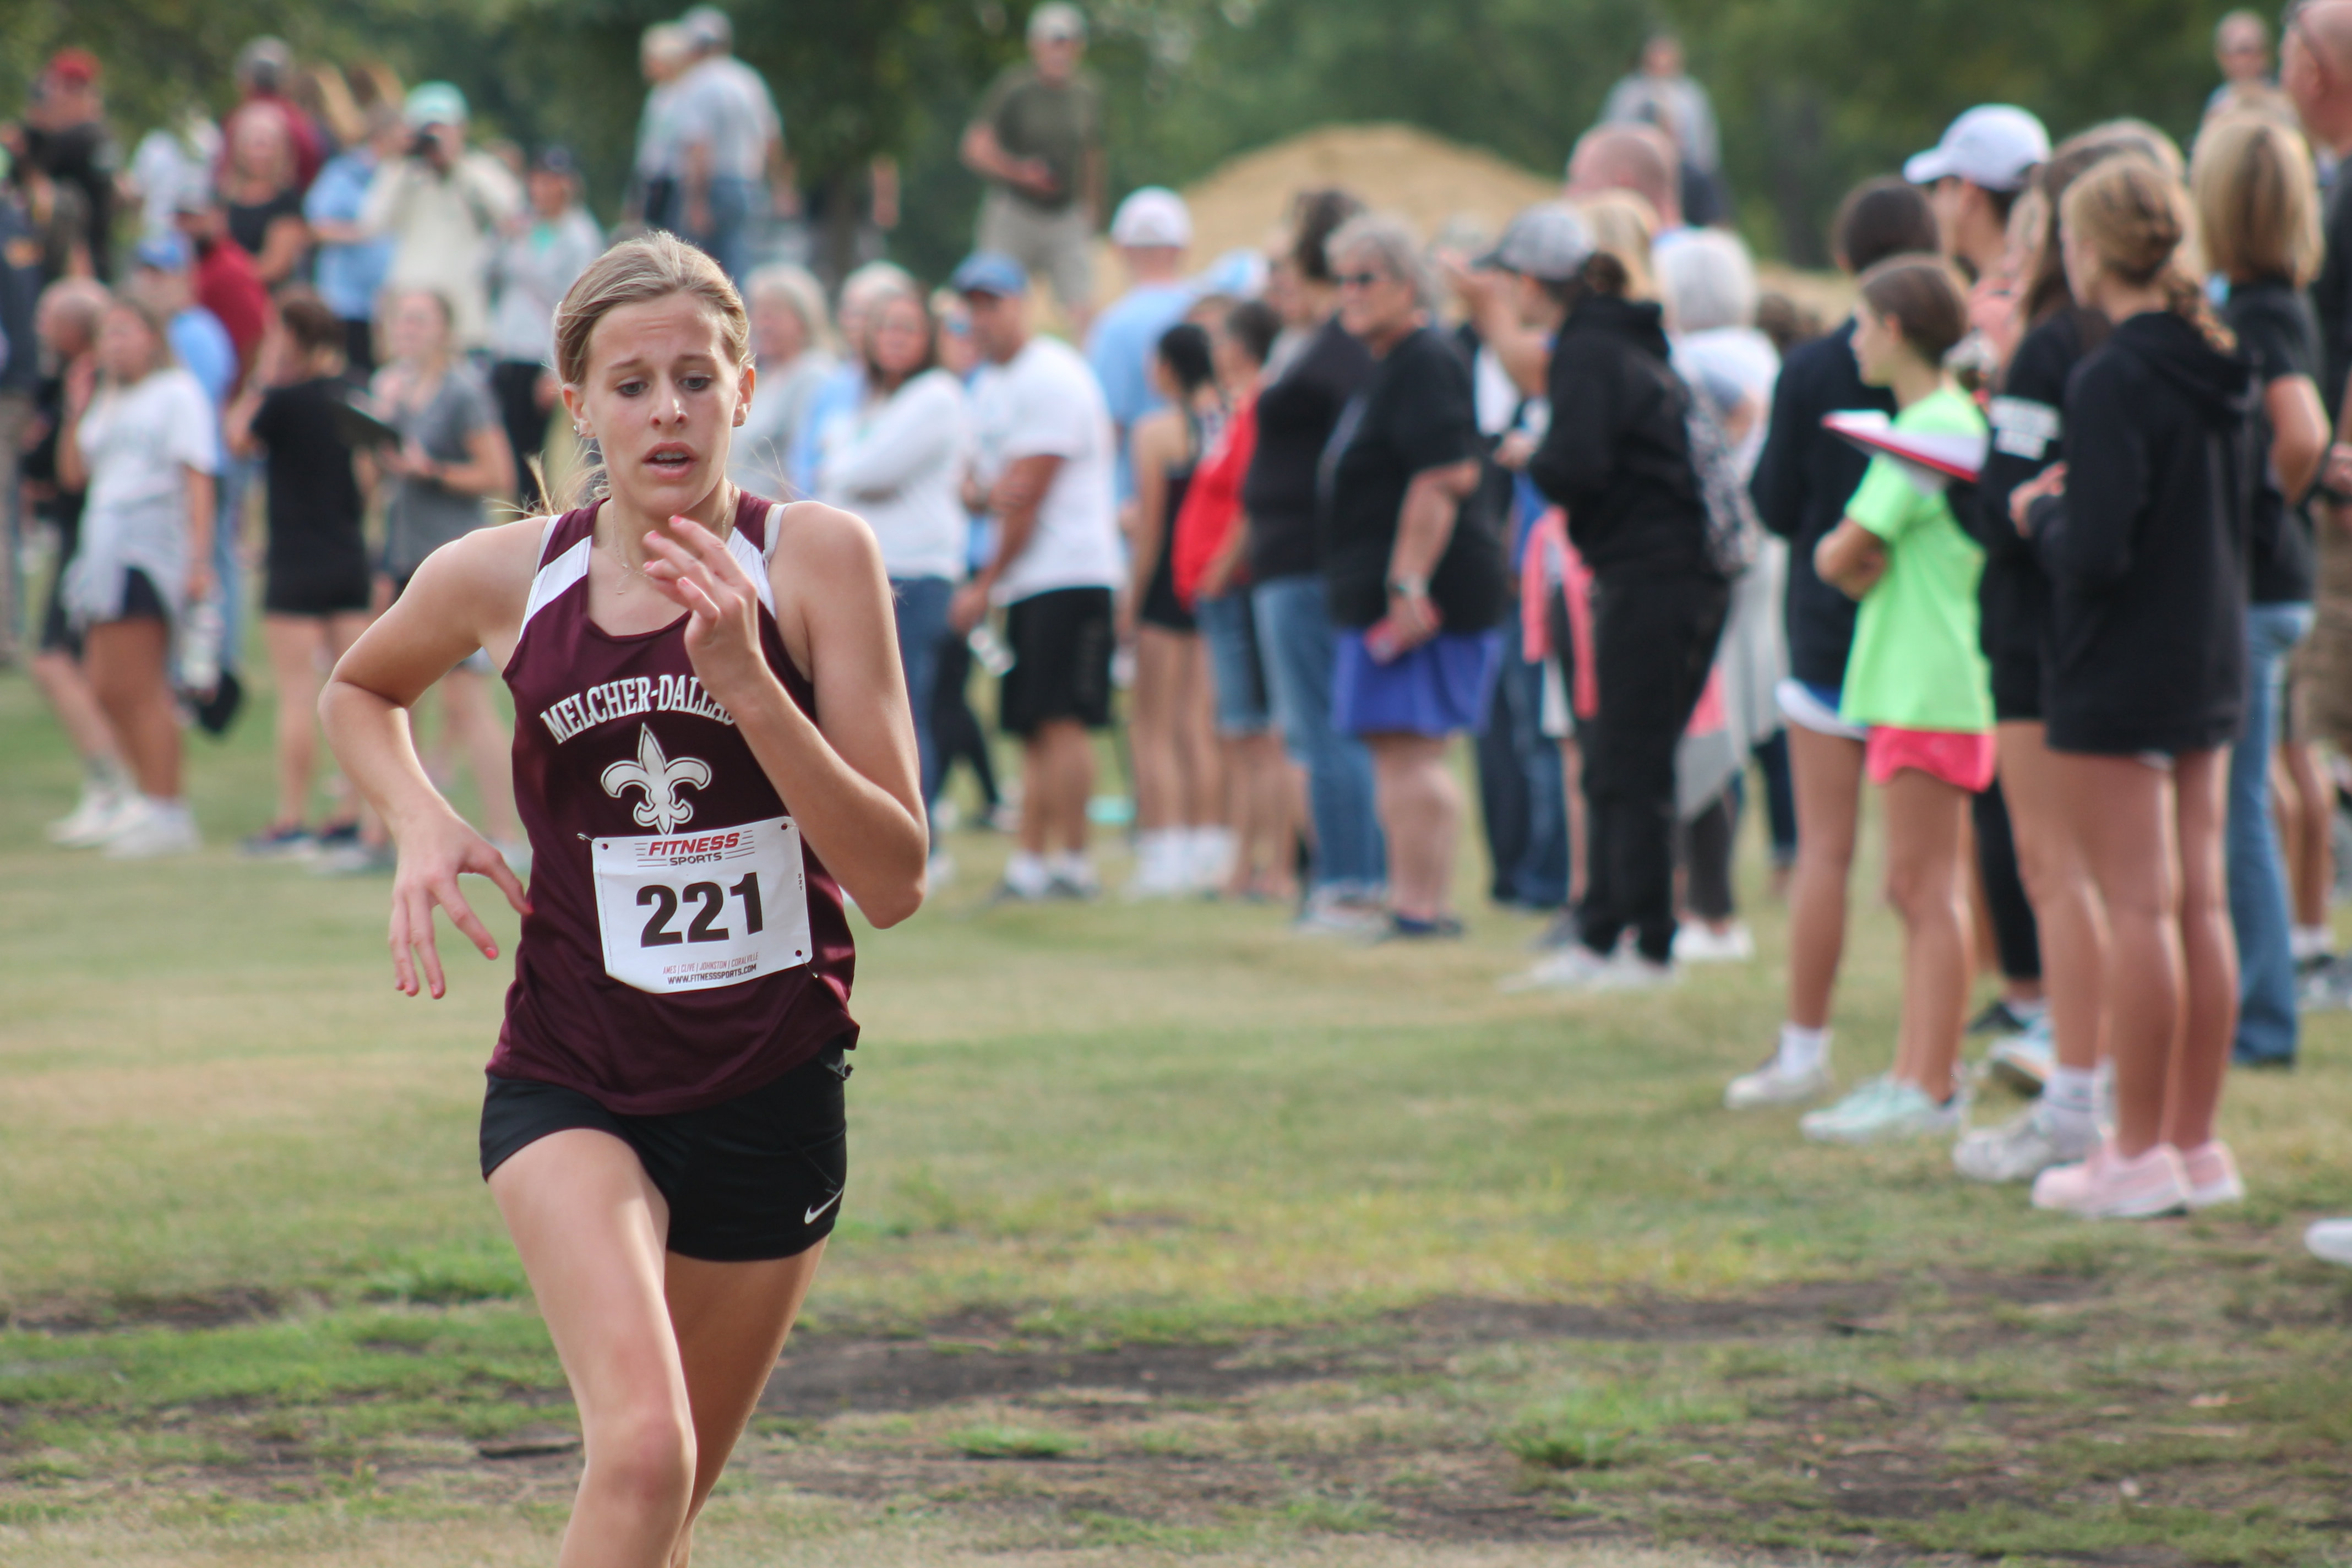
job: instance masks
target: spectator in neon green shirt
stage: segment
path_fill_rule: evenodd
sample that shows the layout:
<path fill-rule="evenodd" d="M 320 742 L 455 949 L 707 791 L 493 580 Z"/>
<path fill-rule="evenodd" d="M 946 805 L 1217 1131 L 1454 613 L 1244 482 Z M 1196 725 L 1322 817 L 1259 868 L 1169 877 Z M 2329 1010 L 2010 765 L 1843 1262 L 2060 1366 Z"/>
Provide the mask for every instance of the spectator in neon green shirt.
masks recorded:
<path fill-rule="evenodd" d="M 1822 579 L 1861 602 L 1839 715 L 1869 729 L 1865 771 L 1885 794 L 1889 893 L 1906 925 L 1904 1004 L 1893 1070 L 1801 1121 L 1809 1138 L 1851 1142 L 1958 1133 L 1966 1109 L 1955 1078 L 1972 962 L 1964 861 L 1970 796 L 1991 782 L 1995 758 L 1989 669 L 1979 645 L 1978 589 L 1984 552 L 1959 521 L 1942 486 L 1888 456 L 1875 458 L 1838 525 L 1817 547 L 1814 564 Z M 1853 348 L 1864 381 L 1895 394 L 1897 435 L 1982 437 L 1986 428 L 1975 407 L 1943 371 L 1944 357 L 1967 331 L 1966 302 L 1958 278 L 1939 259 L 1897 257 L 1863 276 Z"/>

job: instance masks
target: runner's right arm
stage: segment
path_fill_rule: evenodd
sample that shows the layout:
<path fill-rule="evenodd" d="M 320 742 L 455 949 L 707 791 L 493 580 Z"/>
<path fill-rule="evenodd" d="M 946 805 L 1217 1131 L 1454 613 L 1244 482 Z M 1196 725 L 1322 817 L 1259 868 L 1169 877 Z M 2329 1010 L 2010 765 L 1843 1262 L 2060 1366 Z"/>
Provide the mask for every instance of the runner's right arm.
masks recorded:
<path fill-rule="evenodd" d="M 369 627 L 339 661 L 320 699 L 325 733 L 344 772 L 385 821 L 399 848 L 389 933 L 398 990 L 412 996 L 425 987 L 436 999 L 446 993 L 431 913 L 436 903 L 487 958 L 499 956 L 496 943 L 458 889 L 457 877 L 467 872 L 496 881 L 519 913 L 529 910 L 522 886 L 496 848 L 461 818 L 431 782 L 416 752 L 406 713 L 423 693 L 478 647 L 500 663 L 513 647 L 544 531 L 540 519 L 471 532 L 429 555 L 398 601 Z"/>

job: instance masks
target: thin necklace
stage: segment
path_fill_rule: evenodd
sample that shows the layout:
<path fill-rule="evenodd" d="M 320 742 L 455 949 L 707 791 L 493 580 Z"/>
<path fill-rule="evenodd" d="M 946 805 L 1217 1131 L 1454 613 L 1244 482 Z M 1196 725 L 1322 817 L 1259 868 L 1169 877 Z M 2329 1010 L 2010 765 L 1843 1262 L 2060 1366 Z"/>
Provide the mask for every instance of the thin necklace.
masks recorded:
<path fill-rule="evenodd" d="M 629 594 L 632 582 L 644 576 L 646 563 L 641 561 L 634 564 L 628 562 L 619 543 L 617 525 L 610 536 L 599 540 L 614 559 L 621 575 L 613 587 L 616 596 Z M 718 533 L 722 542 L 733 531 L 731 521 L 733 509 L 731 503 L 728 510 L 729 521 Z M 600 518 L 596 532 L 600 535 L 605 533 Z"/>

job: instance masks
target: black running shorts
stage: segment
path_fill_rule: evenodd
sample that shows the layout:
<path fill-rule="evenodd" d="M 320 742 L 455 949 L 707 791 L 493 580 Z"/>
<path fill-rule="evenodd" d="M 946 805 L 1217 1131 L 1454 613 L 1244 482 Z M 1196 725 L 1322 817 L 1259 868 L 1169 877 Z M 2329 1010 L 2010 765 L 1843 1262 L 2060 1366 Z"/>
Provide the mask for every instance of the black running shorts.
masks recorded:
<path fill-rule="evenodd" d="M 1015 663 L 1002 679 L 999 721 L 1005 731 L 1025 738 L 1046 721 L 1073 720 L 1090 729 L 1102 729 L 1109 723 L 1111 701 L 1111 665 L 1115 641 L 1112 591 L 1099 586 L 1045 591 L 1013 604 L 1007 613 L 1007 638 Z"/>
<path fill-rule="evenodd" d="M 833 1232 L 846 1178 L 845 1081 L 851 1070 L 837 1043 L 769 1085 L 704 1109 L 665 1115 L 616 1115 L 580 1090 L 537 1081 L 488 1076 L 480 1133 L 480 1155 L 484 1179 L 530 1143 L 557 1131 L 584 1129 L 606 1132 L 629 1145 L 670 1208 L 667 1251 L 713 1263 L 780 1259 L 803 1253 Z"/>

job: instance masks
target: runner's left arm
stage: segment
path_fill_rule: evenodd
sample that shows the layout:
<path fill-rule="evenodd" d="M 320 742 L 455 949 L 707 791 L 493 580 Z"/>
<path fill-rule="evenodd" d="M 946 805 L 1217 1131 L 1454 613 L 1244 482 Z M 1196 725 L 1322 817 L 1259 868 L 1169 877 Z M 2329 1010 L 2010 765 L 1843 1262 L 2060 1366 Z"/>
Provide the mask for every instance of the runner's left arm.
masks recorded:
<path fill-rule="evenodd" d="M 729 712 L 809 845 L 875 925 L 887 928 L 912 915 L 924 899 L 928 838 L 912 722 L 897 642 L 890 589 L 877 544 L 862 521 L 832 508 L 803 502 L 793 509 L 791 561 L 779 547 L 770 575 L 788 648 L 811 677 L 823 722 L 813 721 L 790 696 L 760 647 L 757 588 L 714 533 L 688 520 L 672 521 L 678 541 L 648 533 L 646 579 L 691 614 L 685 641 L 698 679 Z"/>

